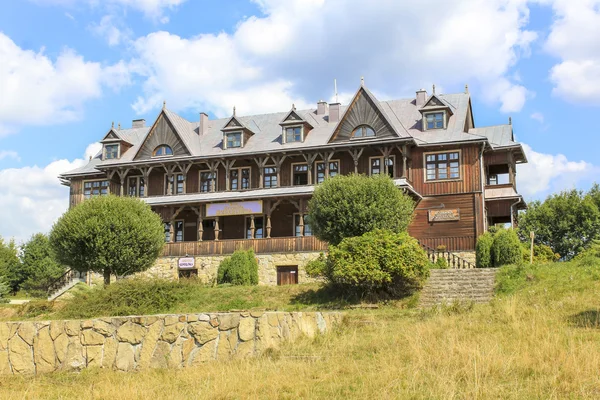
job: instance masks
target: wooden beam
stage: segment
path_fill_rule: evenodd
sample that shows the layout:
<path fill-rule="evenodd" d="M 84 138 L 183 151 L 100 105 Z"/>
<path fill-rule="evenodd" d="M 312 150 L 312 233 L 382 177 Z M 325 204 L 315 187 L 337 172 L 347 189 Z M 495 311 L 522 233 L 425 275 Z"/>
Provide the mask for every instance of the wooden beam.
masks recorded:
<path fill-rule="evenodd" d="M 230 191 L 230 173 L 231 169 L 234 165 L 236 160 L 232 159 L 233 160 L 222 160 L 220 161 L 223 166 L 224 167 L 226 176 L 225 175 L 226 181 L 226 191 Z M 241 177 L 242 176 L 238 177 L 238 181 L 242 182 L 241 181 Z"/>
<path fill-rule="evenodd" d="M 354 165 L 354 173 L 357 174 L 358 172 L 358 168 L 359 160 L 364 150 L 364 148 L 359 148 L 361 149 L 348 149 L 347 151 L 349 152 L 353 159 Z"/>
<path fill-rule="evenodd" d="M 255 157 L 254 160 L 256 163 L 258 167 L 259 175 L 259 188 L 263 188 L 264 186 L 264 181 L 263 177 L 264 173 L 264 168 L 265 166 L 268 162 L 269 156 L 264 156 L 266 157 Z"/>
<path fill-rule="evenodd" d="M 307 153 L 302 153 L 302 155 L 307 163 L 308 173 L 308 185 L 312 185 L 312 181 L 313 173 L 312 175 L 313 166 L 315 161 L 318 156 L 318 153 L 313 153 L 305 154 Z"/>

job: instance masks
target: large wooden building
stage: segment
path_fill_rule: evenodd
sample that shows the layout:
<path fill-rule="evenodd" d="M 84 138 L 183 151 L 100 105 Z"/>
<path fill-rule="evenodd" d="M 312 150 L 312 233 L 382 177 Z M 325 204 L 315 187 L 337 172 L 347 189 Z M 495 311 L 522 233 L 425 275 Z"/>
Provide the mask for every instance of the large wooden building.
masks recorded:
<path fill-rule="evenodd" d="M 475 128 L 469 93 L 439 94 L 418 90 L 414 99 L 380 101 L 362 84 L 348 106 L 319 101 L 314 109 L 298 110 L 293 106 L 288 111 L 259 115 L 238 116 L 234 108 L 230 118 L 211 120 L 204 112 L 192 123 L 164 107 L 150 126 L 143 120 L 134 120 L 132 128 L 111 127 L 102 139 L 103 150 L 85 166 L 61 175 L 62 182 L 70 187 L 70 207 L 90 197 L 112 193 L 143 198 L 163 219 L 165 226 L 165 256 L 228 254 L 239 248 L 254 248 L 257 253 L 319 251 L 327 246 L 311 236 L 310 221 L 306 219 L 308 201 L 319 182 L 339 174 L 389 174 L 399 188 L 418 200 L 409 233 L 431 249 L 443 245 L 450 251 L 473 251 L 477 237 L 493 223 L 515 223 L 517 210 L 526 206 L 516 187 L 516 164 L 527 162 L 522 146 L 515 142 L 511 124 Z"/>

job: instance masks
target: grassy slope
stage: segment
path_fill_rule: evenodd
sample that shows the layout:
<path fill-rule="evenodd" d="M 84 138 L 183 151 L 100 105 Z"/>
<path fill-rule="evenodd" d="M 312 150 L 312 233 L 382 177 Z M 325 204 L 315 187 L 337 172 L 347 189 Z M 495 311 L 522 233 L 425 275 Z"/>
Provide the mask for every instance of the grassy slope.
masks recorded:
<path fill-rule="evenodd" d="M 487 398 L 529 399 L 538 398 L 600 398 L 600 333 L 598 319 L 600 300 L 600 265 L 593 268 L 578 267 L 572 264 L 556 264 L 524 269 L 507 268 L 502 271 L 499 297 L 490 304 L 472 307 L 452 307 L 437 311 L 401 310 L 392 307 L 349 312 L 345 324 L 337 333 L 312 340 L 302 340 L 285 348 L 254 359 L 211 363 L 201 368 L 178 370 L 153 370 L 132 374 L 124 374 L 111 371 L 92 370 L 77 374 L 56 374 L 39 377 L 0 377 L 0 398 L 96 398 L 129 399 L 146 398 L 150 393 L 155 398 L 282 398 L 286 399 L 307 398 L 462 398 L 466 399 Z"/>

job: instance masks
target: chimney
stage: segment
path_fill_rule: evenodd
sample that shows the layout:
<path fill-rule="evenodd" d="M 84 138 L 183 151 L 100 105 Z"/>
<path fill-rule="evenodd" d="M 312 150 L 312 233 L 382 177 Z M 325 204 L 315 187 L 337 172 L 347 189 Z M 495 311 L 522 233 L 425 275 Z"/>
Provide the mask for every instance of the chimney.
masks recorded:
<path fill-rule="evenodd" d="M 132 121 L 132 128 L 141 128 L 145 127 L 145 119 L 137 119 Z"/>
<path fill-rule="evenodd" d="M 421 107 L 424 105 L 427 98 L 427 93 L 425 89 L 421 89 L 416 92 L 416 105 L 417 107 Z"/>
<path fill-rule="evenodd" d="M 317 104 L 317 115 L 325 115 L 327 112 L 328 106 L 326 101 L 320 100 Z"/>
<path fill-rule="evenodd" d="M 199 131 L 199 135 L 203 135 L 207 133 L 208 131 L 208 123 L 209 119 L 207 114 L 201 111 L 200 116 Z"/>
<path fill-rule="evenodd" d="M 329 122 L 338 122 L 340 119 L 340 103 L 333 103 L 329 104 Z"/>

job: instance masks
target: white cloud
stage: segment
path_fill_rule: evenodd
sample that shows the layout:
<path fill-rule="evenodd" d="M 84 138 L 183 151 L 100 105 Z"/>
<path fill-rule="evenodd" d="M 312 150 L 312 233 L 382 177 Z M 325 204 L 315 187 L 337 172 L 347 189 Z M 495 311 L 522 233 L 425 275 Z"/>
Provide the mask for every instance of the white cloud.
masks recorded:
<path fill-rule="evenodd" d="M 105 15 L 99 23 L 90 25 L 90 30 L 97 35 L 104 38 L 110 46 L 116 46 L 124 42 L 128 41 L 132 33 L 131 30 L 125 27 L 121 27 L 115 15 Z"/>
<path fill-rule="evenodd" d="M 544 115 L 540 112 L 535 112 L 530 115 L 530 118 L 537 121 L 541 124 L 544 124 L 545 118 L 544 120 Z"/>
<path fill-rule="evenodd" d="M 2 223 L 0 227 L 0 236 L 7 238 L 14 237 L 18 242 L 26 240 L 33 234 L 37 232 L 48 232 L 55 221 L 68 208 L 69 200 L 69 189 L 61 185 L 57 177 L 60 174 L 81 166 L 87 163 L 90 155 L 96 155 L 101 146 L 98 142 L 87 146 L 84 158 L 70 161 L 65 159 L 54 161 L 43 167 L 31 166 L 19 168 L 0 169 L 0 219 Z"/>
<path fill-rule="evenodd" d="M 129 83 L 129 69 L 122 63 L 110 66 L 104 66 L 99 63 L 87 61 L 80 55 L 69 49 L 65 49 L 54 61 L 44 54 L 44 48 L 37 52 L 20 48 L 7 36 L 0 32 L 0 67 L 0 135 L 12 132 L 20 125 L 42 125 L 62 123 L 83 118 L 83 106 L 86 101 L 100 97 L 105 86 L 116 88 Z"/>
<path fill-rule="evenodd" d="M 580 182 L 592 182 L 600 171 L 600 167 L 584 161 L 570 161 L 564 154 L 548 154 L 536 152 L 527 144 L 522 144 L 528 159 L 528 163 L 517 165 L 517 171 L 518 175 L 517 184 L 520 193 L 527 199 L 538 198 L 542 198 L 550 193 L 579 186 Z"/>
<path fill-rule="evenodd" d="M 600 105 L 600 40 L 600 0 L 583 0 L 579 1 L 565 0 L 555 0 L 552 5 L 555 16 L 551 31 L 545 44 L 546 50 L 560 59 L 560 62 L 553 67 L 550 72 L 550 79 L 554 86 L 553 94 L 568 101 Z"/>
<path fill-rule="evenodd" d="M 15 160 L 19 161 L 21 160 L 20 157 L 16 151 L 5 150 L 1 150 L 0 153 L 0 160 L 11 158 Z"/>
<path fill-rule="evenodd" d="M 329 98 L 333 91 L 332 80 L 337 77 L 340 92 L 352 92 L 358 87 L 360 76 L 365 76 L 369 88 L 395 96 L 412 94 L 419 87 L 429 87 L 433 81 L 440 87 L 461 88 L 468 82 L 472 90 L 480 92 L 485 100 L 499 103 L 502 112 L 518 112 L 532 94 L 521 84 L 515 83 L 512 68 L 521 57 L 528 55 L 530 45 L 538 35 L 525 29 L 528 19 L 528 11 L 525 0 L 455 0 L 443 2 L 444 8 L 412 2 L 372 2 L 331 0 L 291 1 L 257 0 L 265 16 L 254 16 L 239 22 L 233 34 L 204 34 L 188 38 L 165 32 L 156 32 L 140 38 L 134 44 L 134 69 L 144 77 L 143 94 L 133 106 L 139 114 L 158 107 L 165 98 L 174 109 L 190 108 L 228 116 L 234 101 L 251 107 L 239 112 L 248 113 L 278 110 L 286 103 L 304 104 L 309 98 L 311 105 L 317 98 Z"/>

